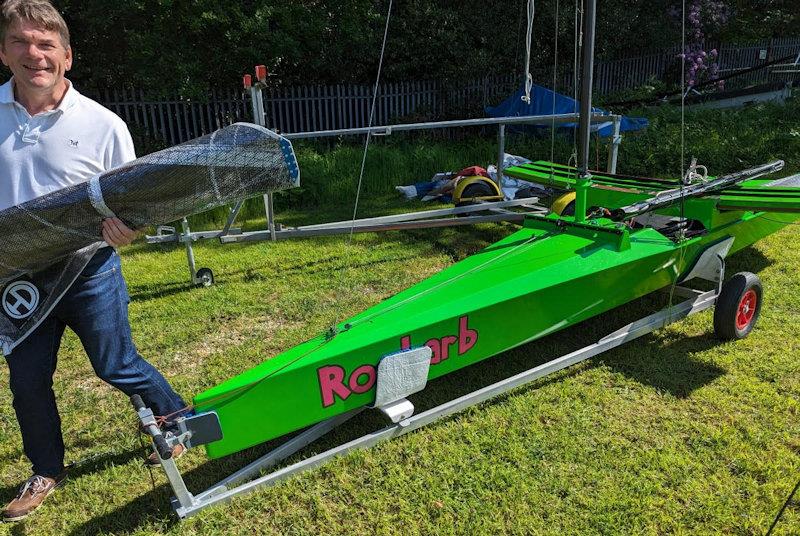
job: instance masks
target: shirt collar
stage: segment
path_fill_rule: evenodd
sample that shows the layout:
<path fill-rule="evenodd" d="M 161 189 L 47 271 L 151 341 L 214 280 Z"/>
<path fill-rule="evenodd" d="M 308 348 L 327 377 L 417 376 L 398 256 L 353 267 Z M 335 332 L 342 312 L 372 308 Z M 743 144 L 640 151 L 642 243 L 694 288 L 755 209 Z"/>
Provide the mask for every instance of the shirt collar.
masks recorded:
<path fill-rule="evenodd" d="M 74 106 L 78 99 L 79 94 L 71 82 L 67 78 L 68 88 L 58 107 L 53 110 L 65 112 L 69 109 Z M 0 87 L 0 104 L 11 104 L 15 103 L 13 81 L 13 75 L 7 82 Z"/>
<path fill-rule="evenodd" d="M 13 85 L 13 77 L 0 87 L 0 104 L 11 104 L 14 102 Z"/>
<path fill-rule="evenodd" d="M 65 112 L 76 104 L 79 95 L 73 84 L 70 80 L 66 79 L 68 86 L 67 90 L 60 104 L 56 109 Z"/>

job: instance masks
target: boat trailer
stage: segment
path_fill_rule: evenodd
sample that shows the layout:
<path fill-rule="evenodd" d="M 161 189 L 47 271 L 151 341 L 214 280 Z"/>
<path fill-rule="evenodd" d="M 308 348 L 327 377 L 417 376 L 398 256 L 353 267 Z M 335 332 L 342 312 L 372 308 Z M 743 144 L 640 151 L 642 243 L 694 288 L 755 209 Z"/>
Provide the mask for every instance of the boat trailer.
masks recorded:
<path fill-rule="evenodd" d="M 587 346 L 417 414 L 407 396 L 425 389 L 432 350 L 426 346 L 402 351 L 386 356 L 380 361 L 376 375 L 376 400 L 372 406 L 358 408 L 312 426 L 286 441 L 276 448 L 198 494 L 189 491 L 172 455 L 173 448 L 180 443 L 188 449 L 221 439 L 223 432 L 215 412 L 209 412 L 177 419 L 174 431 L 161 431 L 151 409 L 146 408 L 138 394 L 131 398 L 143 430 L 152 437 L 152 448 L 157 454 L 173 492 L 172 507 L 181 520 L 207 508 L 263 487 L 272 485 L 295 474 L 318 466 L 333 458 L 357 449 L 367 448 L 389 439 L 403 435 L 448 416 L 581 362 L 689 316 L 715 306 L 723 290 L 726 256 L 733 242 L 733 237 L 708 247 L 680 284 L 696 278 L 716 283 L 713 290 L 703 291 L 676 284 L 672 294 L 685 300 L 630 323 Z M 390 419 L 391 425 L 269 473 L 263 473 L 367 409 L 378 410 Z"/>

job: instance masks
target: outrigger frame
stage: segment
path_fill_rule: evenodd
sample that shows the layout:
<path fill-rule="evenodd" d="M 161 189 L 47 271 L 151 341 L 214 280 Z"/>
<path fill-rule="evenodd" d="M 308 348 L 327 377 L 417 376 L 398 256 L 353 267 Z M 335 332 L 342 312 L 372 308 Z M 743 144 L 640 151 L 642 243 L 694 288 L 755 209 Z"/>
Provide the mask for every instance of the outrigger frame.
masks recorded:
<path fill-rule="evenodd" d="M 182 519 L 189 517 L 208 507 L 228 501 L 233 498 L 279 482 L 295 474 L 318 466 L 331 459 L 357 449 L 367 448 L 389 439 L 400 436 L 470 407 L 574 365 L 696 313 L 706 310 L 714 306 L 722 290 L 725 270 L 725 257 L 733 240 L 722 242 L 708 248 L 684 280 L 696 278 L 714 282 L 716 286 L 714 290 L 702 291 L 683 286 L 675 286 L 673 294 L 687 299 L 630 323 L 587 346 L 417 414 L 413 415 L 413 405 L 403 397 L 379 409 L 394 421 L 391 425 L 264 475 L 254 478 L 348 421 L 369 407 L 360 407 L 312 426 L 199 494 L 193 494 L 189 491 L 172 455 L 172 449 L 179 443 L 185 446 L 199 446 L 208 432 L 193 425 L 192 420 L 203 418 L 207 424 L 209 414 L 178 419 L 178 434 L 160 430 L 150 409 L 144 407 L 139 397 L 131 397 L 142 427 L 153 439 L 153 449 L 157 454 L 173 492 L 172 505 L 175 513 Z M 381 390 L 382 377 L 379 370 L 377 377 L 377 390 Z M 399 405 L 405 410 L 401 413 L 392 412 Z"/>
<path fill-rule="evenodd" d="M 205 267 L 197 269 L 193 245 L 198 240 L 217 239 L 223 244 L 231 243 L 317 236 L 355 232 L 373 232 L 417 228 L 426 228 L 506 221 L 519 221 L 523 218 L 521 213 L 507 209 L 522 206 L 535 213 L 546 212 L 545 207 L 533 207 L 538 201 L 537 197 L 484 204 L 422 212 L 414 212 L 382 217 L 289 228 L 285 228 L 275 220 L 273 193 L 264 194 L 266 230 L 246 233 L 233 226 L 244 204 L 243 199 L 230 207 L 227 219 L 222 229 L 216 230 L 192 232 L 187 218 L 182 219 L 180 233 L 174 226 L 158 226 L 155 235 L 145 236 L 146 243 L 184 243 L 191 285 L 211 286 L 214 282 L 213 270 Z M 501 172 L 505 150 L 506 126 L 521 125 L 551 126 L 579 122 L 581 113 L 563 114 L 492 118 L 482 118 L 363 127 L 356 128 L 281 134 L 288 139 L 311 139 L 357 135 L 387 136 L 397 132 L 470 127 L 498 127 L 498 156 L 497 169 Z M 610 123 L 613 131 L 607 157 L 607 172 L 616 173 L 621 135 L 621 115 L 588 112 L 588 125 L 596 123 Z M 250 90 L 254 122 L 267 128 L 262 83 L 245 87 Z M 255 73 L 266 73 L 266 67 L 258 66 Z M 483 214 L 487 209 L 496 213 L 489 215 Z M 434 219 L 418 221 L 424 216 Z M 447 216 L 469 216 L 458 218 Z"/>

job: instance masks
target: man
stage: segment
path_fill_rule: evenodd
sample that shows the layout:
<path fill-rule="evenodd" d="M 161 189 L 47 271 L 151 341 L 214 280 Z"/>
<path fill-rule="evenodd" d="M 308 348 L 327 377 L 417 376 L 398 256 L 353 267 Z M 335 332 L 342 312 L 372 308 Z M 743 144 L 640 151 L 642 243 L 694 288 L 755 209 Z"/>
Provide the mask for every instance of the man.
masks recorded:
<path fill-rule="evenodd" d="M 121 165 L 135 158 L 132 140 L 125 123 L 113 113 L 78 93 L 64 74 L 71 69 L 73 59 L 67 26 L 57 10 L 46 0 L 5 0 L 0 7 L 0 58 L 13 74 L 12 79 L 0 87 L 0 210 L 90 178 L 96 174 Z M 101 248 L 49 316 L 7 358 L 14 407 L 22 435 L 24 451 L 31 462 L 33 474 L 2 513 L 5 520 L 21 520 L 42 503 L 64 477 L 64 447 L 52 384 L 59 344 L 66 325 L 78 335 L 98 376 L 127 395 L 139 394 L 160 415 L 170 415 L 186 406 L 158 371 L 139 355 L 132 341 L 127 312 L 129 297 L 120 269 L 120 259 L 112 247 Z M 113 217 L 102 222 L 102 235 L 108 246 L 118 247 L 129 244 L 137 235 L 121 221 Z"/>

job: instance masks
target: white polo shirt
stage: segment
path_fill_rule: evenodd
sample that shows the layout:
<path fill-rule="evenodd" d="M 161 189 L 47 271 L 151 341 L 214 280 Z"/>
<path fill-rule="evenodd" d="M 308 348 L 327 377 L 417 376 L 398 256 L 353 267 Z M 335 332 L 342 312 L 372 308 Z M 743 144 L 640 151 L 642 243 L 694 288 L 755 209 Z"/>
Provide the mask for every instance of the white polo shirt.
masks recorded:
<path fill-rule="evenodd" d="M 56 109 L 31 116 L 24 107 L 14 100 L 13 78 L 0 87 L 0 211 L 56 190 L 88 180 L 97 174 L 119 166 L 136 158 L 131 136 L 124 121 L 115 114 L 94 101 L 78 93 L 71 83 L 62 101 Z"/>

